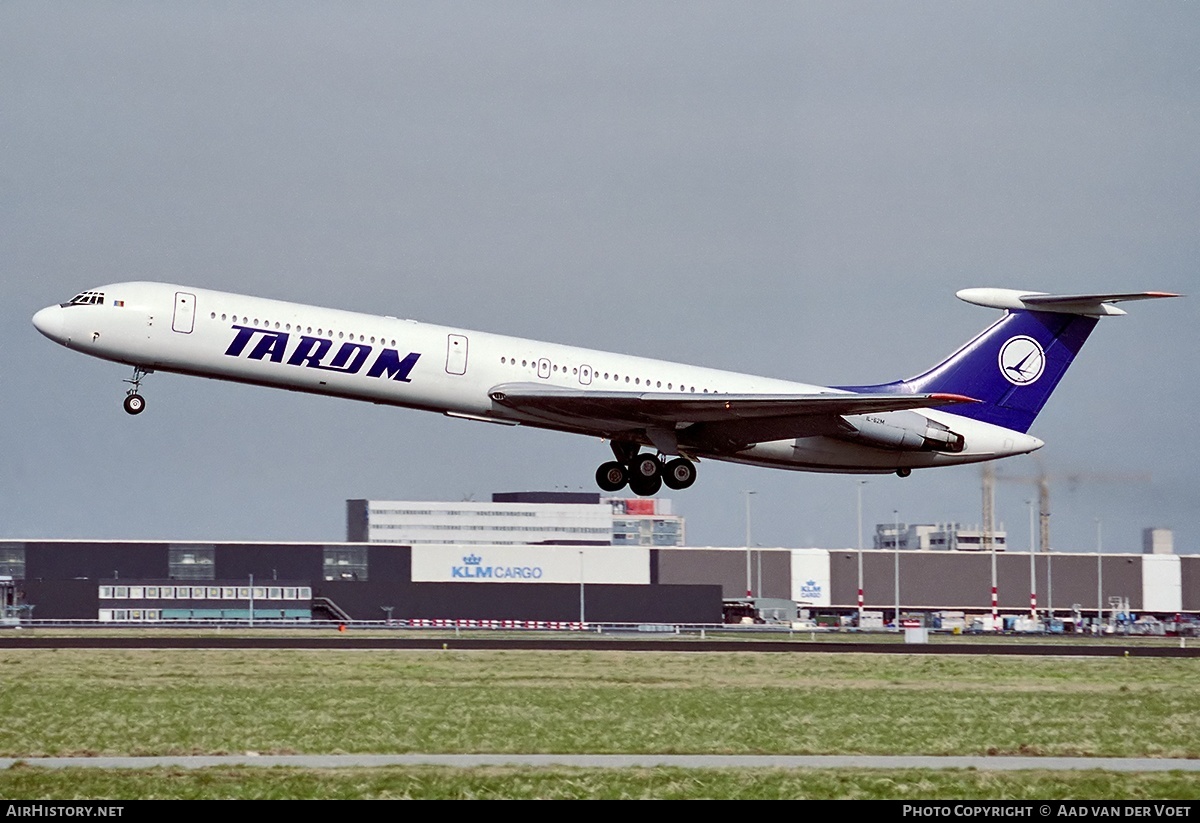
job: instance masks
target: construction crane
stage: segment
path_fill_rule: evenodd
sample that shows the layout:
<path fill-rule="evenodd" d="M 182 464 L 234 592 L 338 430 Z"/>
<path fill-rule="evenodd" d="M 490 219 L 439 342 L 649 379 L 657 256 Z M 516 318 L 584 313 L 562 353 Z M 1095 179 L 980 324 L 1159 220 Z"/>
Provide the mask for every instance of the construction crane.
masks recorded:
<path fill-rule="evenodd" d="M 1037 475 L 997 475 L 991 463 L 983 466 L 983 541 L 985 549 L 990 549 L 994 536 L 994 494 L 996 481 L 1035 484 L 1038 490 L 1039 526 L 1038 551 L 1049 552 L 1051 548 L 1049 532 L 1050 514 L 1050 481 L 1066 482 L 1072 490 L 1083 482 L 1150 482 L 1151 476 L 1147 473 L 1068 472 L 1051 474 L 1042 468 Z"/>

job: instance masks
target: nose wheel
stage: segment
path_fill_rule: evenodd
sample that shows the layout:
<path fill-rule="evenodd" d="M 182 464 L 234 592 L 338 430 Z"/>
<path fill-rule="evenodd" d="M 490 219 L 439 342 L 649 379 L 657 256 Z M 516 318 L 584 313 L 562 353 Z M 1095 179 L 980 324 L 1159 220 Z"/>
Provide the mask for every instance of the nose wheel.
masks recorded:
<path fill-rule="evenodd" d="M 139 393 L 141 380 L 147 375 L 151 374 L 153 370 L 135 366 L 132 378 L 124 380 L 132 386 L 127 392 L 123 402 L 123 408 L 129 415 L 138 415 L 145 409 L 146 401 Z"/>

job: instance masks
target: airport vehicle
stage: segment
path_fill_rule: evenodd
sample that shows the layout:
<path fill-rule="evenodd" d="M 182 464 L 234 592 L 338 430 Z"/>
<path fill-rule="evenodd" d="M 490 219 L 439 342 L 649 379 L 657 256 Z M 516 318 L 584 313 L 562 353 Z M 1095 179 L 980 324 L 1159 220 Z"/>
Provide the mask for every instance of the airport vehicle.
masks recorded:
<path fill-rule="evenodd" d="M 696 461 L 705 458 L 787 469 L 824 472 L 909 474 L 913 469 L 979 462 L 1032 452 L 1044 444 L 1027 431 L 1100 317 L 1124 314 L 1116 302 L 1175 296 L 1164 292 L 1059 295 L 1004 289 L 967 289 L 957 293 L 964 301 L 1006 311 L 1005 315 L 932 369 L 909 379 L 876 385 L 825 387 L 499 335 L 163 283 L 127 282 L 97 287 L 34 314 L 33 324 L 45 336 L 71 349 L 134 367 L 123 406 L 130 415 L 143 412 L 142 379 L 158 370 L 439 412 L 454 418 L 536 427 L 607 438 L 615 458 L 597 468 L 596 483 L 607 492 L 628 488 L 638 496 L 691 486 L 696 477 Z"/>

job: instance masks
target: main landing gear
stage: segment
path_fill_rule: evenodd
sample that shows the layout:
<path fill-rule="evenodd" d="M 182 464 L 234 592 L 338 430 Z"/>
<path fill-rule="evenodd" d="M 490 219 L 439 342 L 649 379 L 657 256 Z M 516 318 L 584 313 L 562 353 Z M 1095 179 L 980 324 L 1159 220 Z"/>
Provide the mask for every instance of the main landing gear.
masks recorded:
<path fill-rule="evenodd" d="M 692 461 L 680 456 L 669 461 L 649 453 L 640 453 L 637 444 L 613 442 L 612 447 L 617 460 L 604 463 L 596 471 L 596 482 L 604 492 L 617 492 L 627 485 L 632 492 L 640 496 L 651 496 L 657 493 L 664 484 L 670 489 L 681 490 L 690 487 L 696 480 L 696 467 Z"/>
<path fill-rule="evenodd" d="M 153 373 L 153 370 L 135 366 L 132 378 L 124 380 L 132 386 L 127 392 L 123 404 L 124 410 L 131 415 L 140 414 L 144 409 L 146 404 L 145 400 L 139 393 L 141 380 L 147 375 Z"/>

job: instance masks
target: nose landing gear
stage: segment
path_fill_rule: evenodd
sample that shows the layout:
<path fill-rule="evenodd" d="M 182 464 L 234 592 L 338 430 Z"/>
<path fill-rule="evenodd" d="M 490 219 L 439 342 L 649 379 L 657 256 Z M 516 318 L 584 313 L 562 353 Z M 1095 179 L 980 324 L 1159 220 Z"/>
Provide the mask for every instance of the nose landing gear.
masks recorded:
<path fill-rule="evenodd" d="M 138 415 L 144 410 L 146 402 L 139 392 L 141 380 L 147 375 L 153 373 L 153 369 L 146 369 L 139 366 L 134 366 L 133 378 L 124 380 L 132 386 L 126 393 L 123 403 L 124 410 L 131 415 Z"/>

